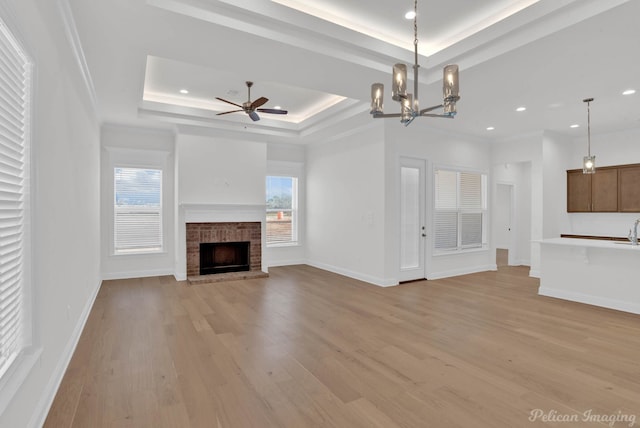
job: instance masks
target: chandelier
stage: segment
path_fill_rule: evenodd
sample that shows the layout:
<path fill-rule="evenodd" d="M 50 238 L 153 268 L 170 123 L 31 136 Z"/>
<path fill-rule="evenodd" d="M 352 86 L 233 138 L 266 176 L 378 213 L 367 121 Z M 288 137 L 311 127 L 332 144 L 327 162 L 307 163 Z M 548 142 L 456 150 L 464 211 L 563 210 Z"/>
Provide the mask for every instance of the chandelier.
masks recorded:
<path fill-rule="evenodd" d="M 414 89 L 413 94 L 407 92 L 407 68 L 405 64 L 400 63 L 393 65 L 392 88 L 392 99 L 400 103 L 401 113 L 384 114 L 383 109 L 384 87 L 383 83 L 374 83 L 371 87 L 371 115 L 375 118 L 382 118 L 399 117 L 401 122 L 407 127 L 416 117 L 429 117 L 454 118 L 456 114 L 456 102 L 460 99 L 459 92 L 458 65 L 448 65 L 444 67 L 443 88 L 443 100 L 442 104 L 420 109 L 418 94 L 418 70 L 420 66 L 418 62 L 417 10 L 417 0 L 414 0 L 414 11 L 413 15 L 414 27 L 414 63 L 413 67 L 414 75 Z M 443 114 L 430 113 L 438 108 L 443 108 Z"/>

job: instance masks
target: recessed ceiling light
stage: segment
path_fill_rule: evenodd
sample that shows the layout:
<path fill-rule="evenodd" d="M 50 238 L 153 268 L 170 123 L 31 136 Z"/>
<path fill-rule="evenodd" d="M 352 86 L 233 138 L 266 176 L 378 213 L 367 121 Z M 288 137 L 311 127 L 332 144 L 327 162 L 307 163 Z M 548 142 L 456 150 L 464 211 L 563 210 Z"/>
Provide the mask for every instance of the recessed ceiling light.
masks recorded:
<path fill-rule="evenodd" d="M 414 11 L 410 11 L 405 14 L 405 18 L 409 20 L 414 19 L 416 16 L 416 12 Z"/>
<path fill-rule="evenodd" d="M 574 124 L 570 125 L 570 128 L 578 128 L 579 126 L 579 124 Z"/>
<path fill-rule="evenodd" d="M 631 95 L 635 93 L 637 91 L 633 89 L 629 89 L 627 90 L 626 90 L 621 94 L 626 95 Z"/>
<path fill-rule="evenodd" d="M 516 109 L 517 112 L 522 112 L 526 110 L 526 107 L 522 106 L 517 108 Z"/>
<path fill-rule="evenodd" d="M 180 92 L 182 94 L 187 94 L 190 92 L 186 89 L 180 89 L 179 93 Z"/>
<path fill-rule="evenodd" d="M 486 128 L 487 131 L 491 131 L 495 129 L 495 127 L 491 126 L 490 126 Z"/>

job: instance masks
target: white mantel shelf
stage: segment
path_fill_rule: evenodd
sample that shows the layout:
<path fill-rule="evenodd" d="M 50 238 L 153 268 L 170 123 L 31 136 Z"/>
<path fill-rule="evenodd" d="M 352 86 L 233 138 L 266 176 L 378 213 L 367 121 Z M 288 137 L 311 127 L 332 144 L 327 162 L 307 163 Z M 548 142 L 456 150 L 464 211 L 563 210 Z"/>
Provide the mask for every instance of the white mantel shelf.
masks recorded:
<path fill-rule="evenodd" d="M 572 238 L 554 238 L 540 241 L 541 247 L 541 265 L 539 294 L 633 313 L 640 314 L 640 247 L 625 242 Z"/>

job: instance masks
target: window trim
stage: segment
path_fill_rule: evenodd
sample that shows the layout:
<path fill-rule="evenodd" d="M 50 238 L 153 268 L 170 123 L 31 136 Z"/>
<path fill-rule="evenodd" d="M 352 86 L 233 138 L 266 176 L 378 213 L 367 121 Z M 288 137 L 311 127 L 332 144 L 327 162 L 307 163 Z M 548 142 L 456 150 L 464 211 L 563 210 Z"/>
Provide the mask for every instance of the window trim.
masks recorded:
<path fill-rule="evenodd" d="M 31 187 L 33 179 L 32 175 L 35 170 L 33 166 L 32 144 L 33 140 L 33 121 L 35 114 L 35 85 L 34 78 L 37 69 L 36 64 L 29 52 L 28 46 L 24 43 L 25 39 L 16 22 L 12 12 L 5 4 L 0 4 L 0 26 L 9 36 L 24 58 L 27 76 L 25 92 L 24 145 L 23 194 L 22 277 L 21 291 L 22 295 L 22 347 L 0 378 L 0 415 L 2 415 L 21 386 L 36 364 L 43 352 L 35 327 L 34 318 L 35 298 L 33 278 L 33 218 L 34 194 Z"/>
<path fill-rule="evenodd" d="M 265 177 L 265 236 L 264 240 L 266 248 L 293 247 L 298 247 L 303 245 L 304 237 L 303 231 L 304 189 L 304 165 L 302 162 L 282 161 L 267 161 L 267 169 Z M 295 224 L 297 238 L 296 241 L 272 243 L 267 243 L 266 230 L 266 180 L 268 176 L 283 177 L 291 177 L 297 179 L 296 199 L 296 209 L 291 211 L 294 211 L 296 226 Z"/>
<path fill-rule="evenodd" d="M 299 245 L 299 205 L 298 201 L 299 197 L 299 177 L 288 174 L 269 174 L 265 177 L 265 181 L 270 177 L 275 177 L 290 178 L 293 180 L 292 185 L 292 208 L 288 209 L 273 209 L 265 208 L 265 223 L 266 221 L 266 214 L 272 212 L 291 212 L 292 224 L 291 229 L 292 233 L 291 234 L 292 238 L 290 241 L 272 242 L 271 243 L 267 240 L 268 236 L 265 236 L 265 243 L 267 247 L 275 247 L 298 246 Z"/>
<path fill-rule="evenodd" d="M 108 258 L 130 258 L 155 256 L 168 254 L 167 239 L 170 232 L 166 212 L 166 194 L 168 187 L 168 159 L 170 155 L 170 151 L 158 150 L 132 149 L 121 147 L 103 146 L 108 155 L 107 167 L 110 175 L 103 200 L 106 204 L 105 208 L 109 214 L 107 231 L 108 251 Z M 162 249 L 157 251 L 140 251 L 128 253 L 119 253 L 115 251 L 115 216 L 114 209 L 115 179 L 114 172 L 116 167 L 147 169 L 157 169 L 162 171 L 161 200 Z"/>
<path fill-rule="evenodd" d="M 166 239 L 164 235 L 164 199 L 163 195 L 164 189 L 164 173 L 163 169 L 155 167 L 146 167 L 142 168 L 136 167 L 126 167 L 119 165 L 115 165 L 113 169 L 114 185 L 114 190 L 112 194 L 113 200 L 112 208 L 113 210 L 113 228 L 114 232 L 113 237 L 113 254 L 119 256 L 123 255 L 146 254 L 155 254 L 165 252 L 165 243 Z M 118 209 L 115 198 L 116 194 L 116 182 L 115 173 L 116 169 L 122 169 L 152 171 L 159 171 L 160 175 L 160 201 L 158 209 L 159 216 L 160 238 L 160 243 L 159 248 L 147 248 L 133 249 L 128 251 L 124 250 L 117 250 L 115 246 L 116 230 L 116 213 Z"/>
<path fill-rule="evenodd" d="M 434 165 L 432 174 L 433 178 L 433 183 L 432 236 L 434 237 L 432 241 L 432 256 L 436 257 L 443 256 L 479 252 L 486 251 L 489 249 L 488 240 L 488 209 L 489 175 L 487 171 L 469 168 L 457 167 L 446 165 Z M 436 173 L 441 170 L 457 173 L 456 186 L 456 195 L 458 207 L 455 211 L 458 215 L 457 218 L 457 244 L 456 248 L 446 249 L 438 249 L 436 246 L 436 223 L 435 219 L 437 210 L 436 205 Z M 484 192 L 481 197 L 483 208 L 479 210 L 462 210 L 460 207 L 460 184 L 459 173 L 477 174 L 481 176 L 481 188 Z M 481 244 L 478 246 L 462 246 L 461 241 L 462 237 L 461 222 L 461 213 L 482 213 L 482 233 Z M 441 210 L 444 211 L 453 211 L 451 210 Z"/>

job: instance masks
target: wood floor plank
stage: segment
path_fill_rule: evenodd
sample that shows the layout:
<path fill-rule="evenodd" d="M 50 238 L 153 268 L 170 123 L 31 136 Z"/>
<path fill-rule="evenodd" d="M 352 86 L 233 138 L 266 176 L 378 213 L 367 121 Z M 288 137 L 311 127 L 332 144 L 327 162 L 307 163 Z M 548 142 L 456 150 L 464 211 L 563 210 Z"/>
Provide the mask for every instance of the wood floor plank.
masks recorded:
<path fill-rule="evenodd" d="M 500 266 L 499 270 L 432 281 L 419 281 L 384 289 L 305 265 L 272 268 L 269 277 L 189 286 L 168 276 L 104 282 L 45 423 L 45 428 L 155 427 L 181 428 L 308 427 L 403 427 L 605 427 L 610 423 L 580 420 L 584 413 L 633 416 L 640 423 L 640 316 L 536 295 L 539 281 L 529 277 L 527 268 Z M 554 420 L 528 420 L 534 411 L 579 418 L 570 422 Z M 610 426 L 630 426 L 627 419 Z"/>

